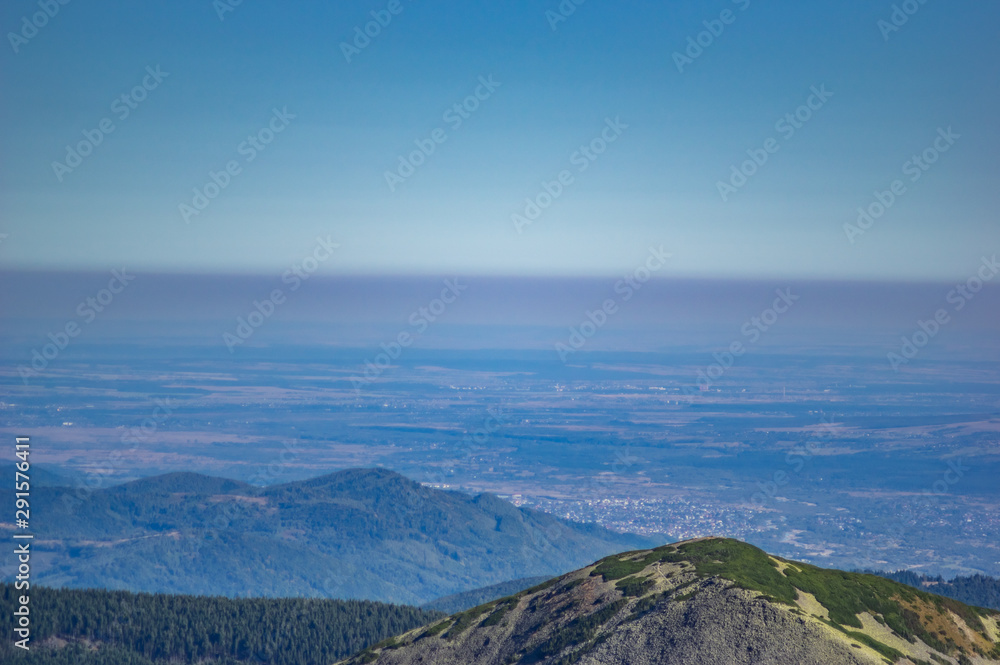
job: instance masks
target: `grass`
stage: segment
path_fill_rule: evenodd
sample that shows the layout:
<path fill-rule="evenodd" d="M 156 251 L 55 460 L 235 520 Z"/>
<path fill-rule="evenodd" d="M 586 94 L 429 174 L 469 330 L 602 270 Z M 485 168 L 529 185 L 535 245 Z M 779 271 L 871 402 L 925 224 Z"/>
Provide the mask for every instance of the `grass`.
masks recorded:
<path fill-rule="evenodd" d="M 728 579 L 743 588 L 761 592 L 777 601 L 793 604 L 799 590 L 813 595 L 828 611 L 831 622 L 838 627 L 863 628 L 858 615 L 866 612 L 877 617 L 897 634 L 908 640 L 919 638 L 934 649 L 949 654 L 956 651 L 957 645 L 949 641 L 944 642 L 929 629 L 926 621 L 905 605 L 918 603 L 934 610 L 947 621 L 949 611 L 960 617 L 974 630 L 985 636 L 985 630 L 977 610 L 952 599 L 937 596 L 876 576 L 825 569 L 797 562 L 786 568 L 783 575 L 774 560 L 761 550 L 735 540 L 717 539 L 681 545 L 675 554 L 659 560 L 677 561 L 688 560 L 694 565 L 699 576 L 716 576 Z M 883 655 L 891 658 L 896 651 L 868 637 L 879 646 L 864 642 Z M 850 630 L 852 636 L 861 641 L 860 634 Z"/>
<path fill-rule="evenodd" d="M 905 639 L 912 641 L 918 638 L 942 653 L 964 655 L 952 640 L 943 641 L 927 626 L 939 616 L 948 623 L 950 610 L 985 637 L 986 631 L 981 618 L 993 613 L 941 597 L 877 576 L 826 569 L 794 561 L 782 571 L 777 561 L 760 549 L 733 539 L 707 539 L 675 546 L 669 545 L 646 552 L 632 552 L 606 558 L 597 563 L 590 575 L 614 582 L 625 597 L 589 615 L 575 619 L 522 659 L 526 664 L 556 655 L 570 646 L 588 644 L 598 628 L 625 605 L 628 597 L 641 597 L 655 585 L 654 579 L 636 575 L 655 563 L 691 564 L 698 578 L 717 577 L 728 580 L 740 588 L 758 592 L 768 601 L 797 607 L 796 600 L 800 591 L 811 594 L 829 613 L 829 624 L 889 659 L 903 657 L 898 651 L 856 630 L 864 628 L 857 615 L 867 613 Z M 421 637 L 437 634 L 452 626 L 444 638 L 452 639 L 474 624 L 477 618 L 488 613 L 482 625 L 497 625 L 520 598 L 552 588 L 561 578 L 555 578 L 510 597 L 468 610 L 425 631 Z M 634 605 L 630 618 L 638 617 L 655 604 L 655 598 L 644 598 Z M 689 600 L 699 589 L 676 595 L 682 589 L 697 582 L 689 582 L 671 591 L 675 601 Z M 567 591 L 582 583 L 583 579 L 572 579 L 558 590 Z M 989 655 L 1000 659 L 1000 644 L 996 644 Z"/>
<path fill-rule="evenodd" d="M 970 628 L 979 632 L 986 637 L 986 631 L 981 619 L 981 614 L 978 610 L 979 608 L 972 607 L 950 598 L 935 596 L 934 598 L 939 610 L 945 609 L 953 612 L 964 620 Z"/>
<path fill-rule="evenodd" d="M 906 656 L 902 653 L 875 639 L 863 633 L 841 629 L 846 634 L 853 639 L 869 647 L 877 652 L 891 663 L 895 663 Z"/>
<path fill-rule="evenodd" d="M 535 663 L 557 654 L 570 646 L 581 645 L 589 642 L 598 628 L 609 620 L 629 602 L 624 598 L 611 603 L 591 614 L 576 618 L 564 627 L 554 633 L 551 637 L 522 659 L 522 663 Z"/>
<path fill-rule="evenodd" d="M 623 595 L 627 597 L 632 596 L 638 597 L 643 595 L 655 585 L 655 581 L 649 578 L 643 578 L 632 576 L 621 580 L 616 584 L 616 588 L 622 591 Z"/>
<path fill-rule="evenodd" d="M 768 554 L 759 549 L 732 539 L 714 539 L 683 544 L 673 553 L 666 551 L 658 559 L 665 562 L 689 562 L 694 565 L 697 575 L 701 577 L 715 576 L 729 580 L 743 588 L 760 592 L 770 596 L 780 602 L 793 605 L 798 595 L 795 588 L 781 572 Z"/>
<path fill-rule="evenodd" d="M 788 578 L 795 587 L 811 594 L 828 610 L 831 621 L 860 629 L 862 625 L 856 615 L 867 611 L 874 615 L 881 615 L 886 625 L 904 637 L 909 637 L 922 623 L 919 616 L 901 606 L 899 600 L 911 601 L 915 597 L 903 586 L 876 576 L 855 574 L 803 565 L 801 572 L 793 569 L 787 569 Z"/>
<path fill-rule="evenodd" d="M 371 649 L 393 649 L 398 648 L 402 645 L 396 637 L 391 637 L 387 639 L 374 645 Z"/>
<path fill-rule="evenodd" d="M 694 565 L 697 574 L 701 577 L 717 576 L 731 581 L 744 588 L 759 591 L 788 604 L 794 604 L 798 594 L 792 585 L 778 569 L 777 565 L 764 551 L 732 539 L 711 539 L 674 546 L 659 547 L 640 559 L 634 560 L 612 557 L 602 560 L 592 572 L 593 576 L 602 575 L 605 581 L 622 579 L 640 572 L 650 565 L 658 562 L 687 563 Z"/>
<path fill-rule="evenodd" d="M 496 625 L 500 623 L 504 617 L 512 608 L 516 606 L 518 602 L 518 598 L 508 598 L 498 602 L 496 609 L 479 625 L 484 627 Z"/>
<path fill-rule="evenodd" d="M 452 623 L 451 619 L 447 619 L 427 629 L 420 635 L 418 639 L 421 639 L 425 637 L 432 637 L 438 635 L 448 627 Z"/>
<path fill-rule="evenodd" d="M 631 612 L 625 621 L 633 621 L 640 618 L 649 612 L 655 607 L 656 603 L 659 599 L 667 596 L 668 592 L 657 595 L 652 595 L 644 597 L 634 604 Z"/>
<path fill-rule="evenodd" d="M 673 601 L 680 602 L 686 601 L 692 598 L 697 594 L 699 590 L 695 589 L 687 593 L 674 597 Z"/>
<path fill-rule="evenodd" d="M 832 624 L 838 627 L 864 628 L 857 615 L 867 612 L 905 639 L 919 639 L 945 654 L 956 651 L 955 643 L 941 641 L 926 625 L 935 618 L 923 619 L 906 605 L 920 606 L 948 620 L 949 611 L 960 617 L 974 630 L 985 636 L 986 632 L 981 619 L 983 611 L 950 599 L 937 596 L 876 576 L 825 569 L 797 562 L 782 571 L 776 561 L 761 549 L 732 539 L 708 539 L 674 546 L 660 547 L 636 559 L 638 553 L 629 553 L 604 559 L 592 571 L 591 576 L 601 575 L 605 581 L 620 580 L 616 586 L 628 595 L 640 589 L 641 579 L 635 575 L 654 563 L 690 563 L 699 577 L 717 577 L 729 580 L 739 587 L 761 593 L 767 600 L 795 606 L 799 591 L 812 594 L 828 611 Z M 696 592 L 679 595 L 674 600 L 687 600 Z M 876 649 L 881 655 L 887 655 L 885 644 Z"/>
<path fill-rule="evenodd" d="M 620 560 L 616 557 L 611 557 L 600 562 L 596 568 L 591 572 L 591 576 L 602 576 L 605 582 L 624 578 L 628 576 L 633 575 L 645 569 L 653 561 L 647 562 L 645 558 L 637 561 Z"/>
<path fill-rule="evenodd" d="M 448 640 L 452 640 L 460 635 L 475 622 L 475 620 L 484 614 L 492 611 L 499 601 L 492 601 L 487 603 L 454 615 L 454 623 L 448 632 L 444 635 L 444 639 Z"/>
<path fill-rule="evenodd" d="M 519 597 L 536 593 L 548 589 L 557 583 L 560 578 L 552 578 L 533 587 L 522 591 L 515 595 Z"/>

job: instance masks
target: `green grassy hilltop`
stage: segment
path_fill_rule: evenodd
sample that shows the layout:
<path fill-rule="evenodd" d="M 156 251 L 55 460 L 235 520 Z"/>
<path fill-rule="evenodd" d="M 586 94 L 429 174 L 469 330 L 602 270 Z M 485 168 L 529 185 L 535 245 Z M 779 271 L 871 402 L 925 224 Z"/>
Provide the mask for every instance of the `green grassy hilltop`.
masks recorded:
<path fill-rule="evenodd" d="M 831 570 L 772 556 L 755 547 L 732 539 L 709 538 L 611 556 L 582 569 L 506 598 L 496 600 L 369 648 L 348 661 L 349 665 L 432 663 L 439 665 L 587 664 L 604 665 L 751 663 L 802 665 L 905 663 L 917 665 L 1000 663 L 1000 611 L 970 606 L 874 575 Z"/>

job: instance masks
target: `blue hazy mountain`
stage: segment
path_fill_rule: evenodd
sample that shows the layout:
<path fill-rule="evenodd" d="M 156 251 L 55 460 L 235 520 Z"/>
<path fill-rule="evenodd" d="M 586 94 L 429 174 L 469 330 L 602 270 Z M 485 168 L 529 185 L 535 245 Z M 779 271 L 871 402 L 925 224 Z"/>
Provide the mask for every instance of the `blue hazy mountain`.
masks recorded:
<path fill-rule="evenodd" d="M 229 596 L 298 596 L 355 598 L 420 604 L 445 595 L 528 576 L 553 576 L 615 551 L 650 545 L 649 540 L 515 506 L 488 493 L 476 496 L 428 488 L 386 469 L 353 469 L 298 482 L 260 488 L 235 481 L 189 473 L 160 475 L 88 493 L 70 488 L 39 488 L 34 499 L 38 512 L 46 516 L 36 535 L 47 551 L 38 558 L 38 581 L 48 585 Z"/>

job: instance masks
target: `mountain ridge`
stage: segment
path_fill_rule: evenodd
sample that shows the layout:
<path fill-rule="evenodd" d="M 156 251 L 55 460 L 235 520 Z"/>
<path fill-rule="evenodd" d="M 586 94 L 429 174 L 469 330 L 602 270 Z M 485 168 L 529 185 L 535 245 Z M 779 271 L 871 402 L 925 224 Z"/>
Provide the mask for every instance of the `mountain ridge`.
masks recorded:
<path fill-rule="evenodd" d="M 538 577 L 522 578 L 462 592 L 439 598 L 419 606 L 423 610 L 438 611 L 450 614 L 457 613 L 485 603 L 515 594 L 523 590 L 537 585 L 551 579 L 544 576 Z"/>
<path fill-rule="evenodd" d="M 858 570 L 857 572 L 881 576 L 909 586 L 957 600 L 966 604 L 1000 610 L 1000 579 L 986 575 L 978 574 L 964 576 L 960 575 L 947 579 L 941 576 L 929 576 L 909 570 L 892 571 Z"/>
<path fill-rule="evenodd" d="M 53 586 L 93 587 L 167 593 L 278 597 L 285 596 L 360 598 L 417 605 L 457 592 L 527 576 L 554 576 L 617 550 L 654 545 L 649 539 L 564 520 L 542 512 L 515 506 L 490 494 L 472 495 L 429 488 L 386 468 L 344 470 L 307 480 L 262 487 L 191 473 L 167 474 L 91 491 L 62 487 L 37 489 L 31 506 L 47 517 L 38 526 L 39 556 L 36 571 L 39 582 Z"/>
<path fill-rule="evenodd" d="M 876 665 L 883 663 L 918 665 L 994 665 L 1000 662 L 1000 611 L 972 607 L 876 576 L 826 569 L 773 556 L 733 539 L 705 538 L 611 556 L 506 598 L 498 599 L 380 643 L 346 660 L 342 665 L 409 665 L 432 662 L 436 665 L 648 665 L 760 665 Z"/>

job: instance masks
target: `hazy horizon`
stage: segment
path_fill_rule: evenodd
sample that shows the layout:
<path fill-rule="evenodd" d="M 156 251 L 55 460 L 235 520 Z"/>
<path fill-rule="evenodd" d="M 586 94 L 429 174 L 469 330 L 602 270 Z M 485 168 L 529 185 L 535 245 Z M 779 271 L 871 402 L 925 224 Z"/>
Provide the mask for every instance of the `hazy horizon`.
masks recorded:
<path fill-rule="evenodd" d="M 998 8 L 969 0 L 924 6 L 895 27 L 893 2 L 856 6 L 771 2 L 580 4 L 536 1 L 498 7 L 450 2 L 446 9 L 403 1 L 391 17 L 380 2 L 361 5 L 181 2 L 139 6 L 117 0 L 86 8 L 68 5 L 29 38 L 8 35 L 4 120 L 21 131 L 2 133 L 0 265 L 13 269 L 42 268 L 279 272 L 311 251 L 317 235 L 341 245 L 319 272 L 372 274 L 611 275 L 631 268 L 652 245 L 672 253 L 671 272 L 688 277 L 959 280 L 1000 246 L 996 222 L 999 136 L 996 125 L 998 43 L 992 35 Z M 11 3 L 0 9 L 0 23 L 17 30 L 26 9 Z M 357 35 L 377 16 L 372 38 Z"/>
<path fill-rule="evenodd" d="M 0 552 L 0 573 L 53 589 L 7 600 L 25 634 L 31 622 L 33 662 L 313 665 L 320 662 L 853 662 L 1000 661 L 1000 643 L 976 627 L 974 611 L 835 571 L 875 570 L 988 576 L 950 585 L 902 579 L 961 602 L 1000 609 L 1000 322 L 1000 39 L 1000 2 L 880 0 L 865 3 L 737 0 L 614 3 L 579 0 L 491 2 L 184 0 L 162 3 L 26 0 L 0 5 L 3 35 L 0 120 L 0 431 L 17 475 L 0 528 L 26 547 Z M 567 583 L 524 591 L 414 633 L 424 614 L 401 606 L 414 625 L 358 604 L 368 618 L 340 613 L 335 598 L 416 603 L 537 575 L 559 575 L 599 562 Z M 839 639 L 845 658 L 770 648 L 767 625 Z M 348 478 L 288 484 L 356 468 L 389 468 L 419 485 L 358 472 Z M 690 563 L 659 544 L 698 538 Z M 122 488 L 116 482 L 182 472 L 212 476 L 167 477 Z M 711 639 L 685 639 L 697 623 Z"/>

